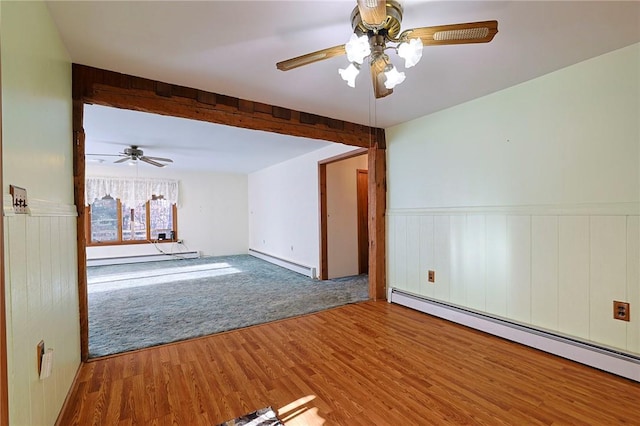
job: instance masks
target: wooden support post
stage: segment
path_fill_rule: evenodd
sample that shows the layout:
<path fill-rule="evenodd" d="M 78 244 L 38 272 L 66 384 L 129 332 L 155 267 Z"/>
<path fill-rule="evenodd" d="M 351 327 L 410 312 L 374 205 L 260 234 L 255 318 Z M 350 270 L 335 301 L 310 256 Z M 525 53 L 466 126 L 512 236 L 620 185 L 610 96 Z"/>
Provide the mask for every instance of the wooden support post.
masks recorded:
<path fill-rule="evenodd" d="M 368 211 L 369 219 L 369 295 L 372 300 L 386 300 L 386 228 L 385 224 L 386 198 L 386 146 L 384 130 L 372 131 L 372 144 L 369 149 L 368 154 L 369 198 L 369 207 Z"/>
<path fill-rule="evenodd" d="M 84 104 L 82 99 L 74 99 L 72 108 L 73 144 L 74 184 L 74 200 L 78 214 L 77 221 L 77 255 L 78 277 L 79 310 L 80 322 L 81 360 L 85 361 L 89 358 L 88 343 L 89 338 L 88 321 L 88 296 L 86 268 L 86 236 L 85 217 L 86 213 L 85 204 L 85 158 L 84 154 L 85 148 L 85 133 L 83 127 L 83 116 Z"/>

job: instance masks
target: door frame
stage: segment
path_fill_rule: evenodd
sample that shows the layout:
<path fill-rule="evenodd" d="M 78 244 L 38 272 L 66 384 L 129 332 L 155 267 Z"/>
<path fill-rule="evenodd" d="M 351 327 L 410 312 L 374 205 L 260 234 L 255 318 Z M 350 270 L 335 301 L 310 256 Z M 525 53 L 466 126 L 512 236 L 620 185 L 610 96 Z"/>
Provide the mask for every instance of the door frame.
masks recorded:
<path fill-rule="evenodd" d="M 370 151 L 365 147 L 322 160 L 318 161 L 319 205 L 320 243 L 320 258 L 319 260 L 320 270 L 317 277 L 321 280 L 328 280 L 328 228 L 327 195 L 327 173 L 326 169 L 327 165 L 333 163 L 345 160 L 366 154 Z"/>

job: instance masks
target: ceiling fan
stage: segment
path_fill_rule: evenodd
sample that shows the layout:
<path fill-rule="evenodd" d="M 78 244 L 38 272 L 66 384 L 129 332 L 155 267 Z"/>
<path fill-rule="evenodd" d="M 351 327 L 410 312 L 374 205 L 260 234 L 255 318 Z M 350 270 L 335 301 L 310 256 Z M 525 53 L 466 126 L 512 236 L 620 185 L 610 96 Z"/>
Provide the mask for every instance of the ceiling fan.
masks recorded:
<path fill-rule="evenodd" d="M 385 50 L 394 49 L 401 58 L 405 59 L 405 67 L 409 68 L 417 63 L 421 57 L 423 45 L 431 46 L 490 42 L 498 31 L 496 20 L 415 28 L 400 32 L 403 13 L 402 5 L 396 0 L 357 0 L 357 4 L 351 15 L 351 25 L 354 33 L 348 43 L 328 48 L 276 63 L 278 70 L 286 71 L 322 60 L 345 54 L 351 64 L 345 69 L 338 70 L 340 74 L 350 87 L 355 87 L 355 79 L 365 59 L 368 57 L 375 97 L 380 98 L 393 94 L 393 87 L 403 81 L 405 77 L 404 72 L 398 72 L 391 62 Z"/>
<path fill-rule="evenodd" d="M 124 152 L 117 154 L 88 154 L 86 155 L 103 156 L 112 156 L 123 157 L 118 160 L 114 161 L 114 163 L 122 163 L 130 161 L 135 162 L 139 160 L 158 167 L 164 167 L 167 165 L 160 162 L 171 163 L 174 161 L 168 158 L 145 156 L 144 153 L 138 146 L 132 145 L 131 147 L 124 149 Z"/>

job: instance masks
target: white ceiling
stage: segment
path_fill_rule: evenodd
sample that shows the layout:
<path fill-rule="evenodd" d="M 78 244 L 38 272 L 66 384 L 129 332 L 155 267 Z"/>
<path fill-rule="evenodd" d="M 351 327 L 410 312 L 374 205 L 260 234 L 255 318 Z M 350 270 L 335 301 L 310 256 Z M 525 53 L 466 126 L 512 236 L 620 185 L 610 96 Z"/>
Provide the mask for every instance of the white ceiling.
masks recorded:
<path fill-rule="evenodd" d="M 426 26 L 496 19 L 499 23 L 499 32 L 490 44 L 426 47 L 421 63 L 406 71 L 407 79 L 387 98 L 373 100 L 369 73 L 361 73 L 355 90 L 347 87 L 336 70 L 347 65 L 346 57 L 337 57 L 286 72 L 276 70 L 275 62 L 346 42 L 351 34 L 349 18 L 356 0 L 345 1 L 211 1 L 197 2 L 175 1 L 102 1 L 51 1 L 48 5 L 73 62 L 200 89 L 367 125 L 386 128 L 514 85 L 570 65 L 640 41 L 640 1 L 586 1 L 404 1 L 403 29 Z M 130 129 L 109 133 L 96 122 L 96 139 L 122 146 L 139 143 L 141 135 L 131 135 Z M 188 146 L 212 147 L 210 140 L 250 140 L 252 134 L 219 126 L 211 132 L 227 132 L 222 136 L 209 135 L 207 141 L 191 139 Z M 148 155 L 179 155 L 156 152 L 150 139 Z M 167 147 L 179 148 L 177 144 L 163 140 Z"/>
<path fill-rule="evenodd" d="M 86 104 L 84 114 L 85 144 L 88 163 L 97 166 L 101 164 L 108 165 L 121 158 L 113 157 L 132 144 L 141 148 L 146 156 L 169 158 L 174 161 L 168 166 L 175 169 L 202 170 L 210 170 L 221 172 L 247 174 L 329 145 L 330 142 L 288 136 L 267 132 L 243 129 L 186 119 Z M 142 167 L 155 167 L 143 163 Z"/>

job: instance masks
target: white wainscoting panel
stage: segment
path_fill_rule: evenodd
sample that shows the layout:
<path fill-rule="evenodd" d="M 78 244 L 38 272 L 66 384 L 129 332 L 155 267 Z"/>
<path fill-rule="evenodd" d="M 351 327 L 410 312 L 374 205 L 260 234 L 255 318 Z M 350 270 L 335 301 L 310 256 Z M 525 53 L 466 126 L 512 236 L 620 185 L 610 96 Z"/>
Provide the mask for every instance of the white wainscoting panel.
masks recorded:
<path fill-rule="evenodd" d="M 485 244 L 486 220 L 484 215 L 467 215 L 464 257 L 464 281 L 466 285 L 466 298 L 468 306 L 481 311 L 486 311 L 486 255 Z"/>
<path fill-rule="evenodd" d="M 464 267 L 466 243 L 465 241 L 466 215 L 455 215 L 450 217 L 450 301 L 457 304 L 466 306 L 466 288 Z"/>
<path fill-rule="evenodd" d="M 53 424 L 71 385 L 80 364 L 78 296 L 76 253 L 76 216 L 74 207 L 52 203 L 37 203 L 36 214 L 5 214 L 4 218 L 5 234 L 5 276 L 7 300 L 7 331 L 9 394 L 12 420 L 16 424 Z M 37 373 L 35 347 L 40 340 L 44 340 L 46 348 L 54 348 L 54 359 L 52 373 L 48 379 L 40 380 Z"/>
<path fill-rule="evenodd" d="M 506 215 L 490 214 L 486 216 L 485 224 L 486 228 L 486 239 L 485 244 L 486 252 L 485 256 L 486 264 L 486 312 L 503 317 L 507 317 L 507 271 L 506 267 L 507 249 L 507 222 Z"/>
<path fill-rule="evenodd" d="M 636 216 L 629 216 L 627 219 L 627 300 L 631 306 L 631 315 L 636 319 L 640 313 L 640 217 Z M 627 349 L 631 352 L 640 353 L 640 321 L 632 321 L 627 324 Z"/>
<path fill-rule="evenodd" d="M 507 217 L 507 296 L 507 317 L 525 323 L 531 323 L 531 216 L 519 215 L 512 215 Z"/>
<path fill-rule="evenodd" d="M 558 315 L 558 329 L 562 330 L 568 334 L 585 339 L 589 339 L 590 331 L 590 225 L 588 216 L 560 216 L 559 221 L 559 259 L 558 263 L 559 273 L 558 284 L 559 288 L 558 297 L 558 306 L 560 307 Z"/>
<path fill-rule="evenodd" d="M 532 216 L 531 239 L 531 320 L 532 324 L 546 329 L 557 330 L 558 326 L 558 249 L 558 216 Z"/>
<path fill-rule="evenodd" d="M 436 298 L 442 300 L 450 300 L 451 286 L 451 276 L 450 272 L 451 258 L 451 236 L 450 231 L 451 227 L 450 220 L 450 216 L 434 216 L 434 243 L 435 289 L 434 293 Z"/>
<path fill-rule="evenodd" d="M 419 239 L 420 250 L 419 257 L 420 270 L 419 271 L 420 294 L 424 294 L 430 297 L 435 296 L 435 284 L 428 282 L 428 270 L 435 270 L 434 247 L 434 220 L 433 216 L 423 216 L 419 218 L 420 222 Z"/>
<path fill-rule="evenodd" d="M 417 292 L 421 292 L 420 271 L 420 222 L 420 218 L 415 216 L 407 217 L 407 229 L 412 231 L 407 233 L 406 237 L 407 245 L 406 260 L 407 258 L 407 285 L 412 289 L 409 291 Z"/>
<path fill-rule="evenodd" d="M 396 260 L 397 249 L 396 240 L 397 234 L 395 230 L 396 224 L 396 220 L 387 220 L 386 226 L 387 254 L 386 252 L 387 272 L 387 281 L 398 282 L 396 273 L 398 264 Z M 390 289 L 389 285 L 387 289 Z"/>
<path fill-rule="evenodd" d="M 614 205 L 594 208 L 591 216 L 585 206 L 567 206 L 545 209 L 539 206 L 527 213 L 525 208 L 473 208 L 465 214 L 463 209 L 392 209 L 388 211 L 389 254 L 389 288 L 395 288 L 531 326 L 538 329 L 552 331 L 632 354 L 640 354 L 640 234 L 640 216 L 631 208 L 622 211 Z M 613 300 L 628 301 L 631 305 L 631 322 L 613 319 Z M 435 270 L 436 283 L 428 283 L 427 270 Z"/>
<path fill-rule="evenodd" d="M 626 249 L 626 216 L 593 216 L 590 220 L 590 262 L 591 266 L 590 293 L 590 339 L 618 348 L 626 348 L 626 322 L 613 319 L 613 300 L 626 300 L 626 283 L 627 275 L 626 264 L 627 260 Z"/>
<path fill-rule="evenodd" d="M 395 224 L 395 230 L 396 252 L 395 256 L 396 268 L 396 279 L 400 286 L 401 286 L 409 291 L 413 290 L 413 289 L 408 282 L 407 278 L 408 272 L 407 257 L 407 250 L 408 246 L 407 241 L 407 217 L 399 217 Z"/>

